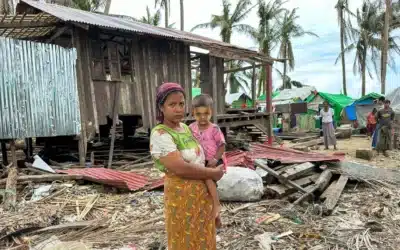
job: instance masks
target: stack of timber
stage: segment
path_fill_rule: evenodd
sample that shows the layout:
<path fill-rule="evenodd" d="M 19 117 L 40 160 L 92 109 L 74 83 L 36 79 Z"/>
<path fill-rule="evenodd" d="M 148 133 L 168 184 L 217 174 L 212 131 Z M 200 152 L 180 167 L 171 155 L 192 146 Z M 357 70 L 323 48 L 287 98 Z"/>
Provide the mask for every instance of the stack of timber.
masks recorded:
<path fill-rule="evenodd" d="M 304 202 L 315 202 L 318 208 L 317 212 L 326 215 L 330 215 L 333 211 L 338 202 L 341 195 L 349 179 L 346 174 L 339 174 L 335 171 L 331 171 L 327 166 L 308 162 L 292 165 L 285 165 L 270 167 L 267 160 L 257 159 L 255 163 L 257 167 L 266 173 L 263 178 L 264 184 L 264 193 L 268 198 L 281 199 L 287 199 L 291 204 L 286 208 L 291 211 L 295 206 L 300 205 Z"/>

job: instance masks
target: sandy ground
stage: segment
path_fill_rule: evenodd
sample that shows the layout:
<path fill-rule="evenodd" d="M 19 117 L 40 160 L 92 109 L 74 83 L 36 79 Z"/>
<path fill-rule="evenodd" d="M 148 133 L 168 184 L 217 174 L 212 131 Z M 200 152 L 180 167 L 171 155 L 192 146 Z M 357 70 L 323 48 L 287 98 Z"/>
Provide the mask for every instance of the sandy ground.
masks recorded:
<path fill-rule="evenodd" d="M 365 160 L 356 158 L 356 150 L 362 148 L 371 148 L 371 139 L 365 138 L 355 137 L 350 138 L 352 139 L 338 139 L 338 150 L 334 151 L 332 147 L 328 150 L 324 150 L 324 146 L 320 144 L 318 151 L 324 153 L 328 153 L 341 152 L 346 154 L 346 158 L 347 160 L 369 165 L 380 167 L 393 168 L 400 168 L 400 150 L 395 150 L 389 151 L 389 157 L 385 157 L 381 154 L 379 155 L 375 155 L 374 159 L 370 161 Z M 289 146 L 291 143 L 284 142 Z"/>

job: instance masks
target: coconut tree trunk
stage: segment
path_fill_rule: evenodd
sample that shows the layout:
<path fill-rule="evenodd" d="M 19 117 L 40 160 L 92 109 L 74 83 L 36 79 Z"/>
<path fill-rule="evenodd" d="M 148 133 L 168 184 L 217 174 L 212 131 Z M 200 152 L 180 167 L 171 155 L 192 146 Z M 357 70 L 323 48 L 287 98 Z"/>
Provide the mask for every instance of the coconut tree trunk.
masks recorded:
<path fill-rule="evenodd" d="M 169 24 L 169 8 L 167 0 L 164 7 L 165 15 L 165 28 L 168 28 Z"/>
<path fill-rule="evenodd" d="M 184 0 L 180 0 L 180 21 L 181 31 L 184 31 Z"/>
<path fill-rule="evenodd" d="M 109 14 L 110 9 L 111 5 L 111 0 L 106 0 L 106 3 L 104 12 L 105 14 Z"/>
<path fill-rule="evenodd" d="M 344 95 L 348 96 L 347 95 L 347 91 L 346 76 L 345 58 L 344 49 L 345 51 L 344 38 L 344 33 L 343 14 L 343 7 L 342 10 L 340 12 L 340 34 L 341 50 L 342 58 L 341 56 L 342 68 L 342 85 Z"/>
<path fill-rule="evenodd" d="M 284 89 L 289 88 L 289 86 L 287 86 L 286 82 L 287 66 L 287 61 L 288 60 L 284 60 L 284 63 L 283 68 L 284 66 L 283 73 L 283 85 L 282 85 Z M 287 44 L 285 44 L 284 52 L 283 57 L 285 59 L 287 58 Z"/>
<path fill-rule="evenodd" d="M 365 47 L 364 48 L 362 62 L 361 66 L 362 74 L 362 90 L 361 88 L 362 92 L 362 97 L 366 95 L 366 61 L 367 51 Z"/>
<path fill-rule="evenodd" d="M 389 35 L 389 28 L 391 13 L 391 0 L 385 0 L 386 7 L 384 24 L 383 37 L 382 42 L 383 40 L 383 46 L 381 56 L 381 94 L 385 96 L 386 86 L 386 74 L 387 70 L 388 52 L 389 43 L 388 39 Z"/>

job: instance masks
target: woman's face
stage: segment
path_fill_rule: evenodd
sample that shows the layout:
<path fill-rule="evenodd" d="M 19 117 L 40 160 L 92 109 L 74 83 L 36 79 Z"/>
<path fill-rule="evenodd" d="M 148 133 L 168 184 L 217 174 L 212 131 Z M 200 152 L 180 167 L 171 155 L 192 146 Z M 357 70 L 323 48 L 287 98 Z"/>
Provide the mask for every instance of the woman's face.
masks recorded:
<path fill-rule="evenodd" d="M 184 117 L 185 101 L 184 95 L 180 92 L 174 92 L 170 94 L 169 94 L 161 108 L 162 113 L 163 112 L 164 116 L 164 120 L 168 120 L 170 122 L 177 123 L 181 122 Z"/>

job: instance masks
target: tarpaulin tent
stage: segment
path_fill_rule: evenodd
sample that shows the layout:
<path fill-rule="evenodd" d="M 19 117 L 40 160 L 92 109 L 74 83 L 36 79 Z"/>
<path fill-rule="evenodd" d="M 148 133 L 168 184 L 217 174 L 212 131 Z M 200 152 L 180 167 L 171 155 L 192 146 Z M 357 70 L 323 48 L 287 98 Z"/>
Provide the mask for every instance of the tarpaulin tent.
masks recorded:
<path fill-rule="evenodd" d="M 357 120 L 358 115 L 360 116 L 359 118 L 366 116 L 369 111 L 370 113 L 375 106 L 374 103 L 376 99 L 378 99 L 383 96 L 381 95 L 373 92 L 358 99 L 349 105 L 346 106 L 344 110 L 345 112 L 346 119 L 350 121 L 354 121 Z M 364 122 L 362 122 L 363 126 L 365 126 Z M 359 106 L 365 106 L 363 107 L 357 107 Z"/>
<path fill-rule="evenodd" d="M 323 104 L 324 101 L 328 101 L 329 105 L 333 108 L 335 114 L 334 115 L 334 120 L 336 124 L 339 124 L 341 120 L 341 113 L 343 109 L 354 101 L 352 98 L 342 94 L 333 94 L 321 92 L 309 96 L 306 100 L 310 105 L 310 106 L 314 106 L 313 105 L 318 107 L 319 105 Z M 317 111 L 319 110 L 314 110 Z"/>
<path fill-rule="evenodd" d="M 258 98 L 258 101 L 266 101 L 266 95 L 264 94 L 262 95 Z M 276 97 L 280 92 L 278 91 L 274 91 L 272 94 L 272 98 Z"/>

